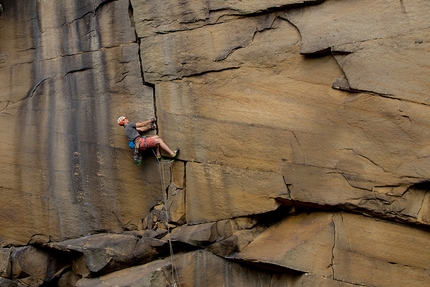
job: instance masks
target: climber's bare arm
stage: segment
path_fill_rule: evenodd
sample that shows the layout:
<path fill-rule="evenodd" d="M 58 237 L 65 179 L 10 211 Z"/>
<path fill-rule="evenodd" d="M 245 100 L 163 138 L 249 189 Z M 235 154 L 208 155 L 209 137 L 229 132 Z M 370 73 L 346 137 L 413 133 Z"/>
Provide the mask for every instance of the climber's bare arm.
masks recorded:
<path fill-rule="evenodd" d="M 149 119 L 145 121 L 141 122 L 137 122 L 136 124 L 136 128 L 137 130 L 142 132 L 147 131 L 151 129 L 151 124 L 154 120 L 155 122 L 155 118 L 151 119 Z"/>

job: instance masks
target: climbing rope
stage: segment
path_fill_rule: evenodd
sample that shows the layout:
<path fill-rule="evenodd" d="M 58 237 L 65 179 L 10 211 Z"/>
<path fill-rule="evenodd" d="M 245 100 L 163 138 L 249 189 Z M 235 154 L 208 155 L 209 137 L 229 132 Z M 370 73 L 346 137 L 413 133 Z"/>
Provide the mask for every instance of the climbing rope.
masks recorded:
<path fill-rule="evenodd" d="M 159 168 L 161 187 L 163 195 L 163 209 L 165 213 L 165 221 L 164 223 L 166 227 L 168 234 L 168 240 L 170 252 L 170 256 L 173 282 L 174 283 L 173 287 L 177 287 L 180 286 L 179 279 L 176 267 L 174 261 L 174 255 L 169 224 L 169 215 L 166 207 L 167 203 L 167 187 L 170 186 L 171 182 L 172 166 L 173 160 L 159 159 L 155 152 L 153 148 L 152 150 L 157 160 Z M 167 185 L 166 183 L 170 183 Z"/>

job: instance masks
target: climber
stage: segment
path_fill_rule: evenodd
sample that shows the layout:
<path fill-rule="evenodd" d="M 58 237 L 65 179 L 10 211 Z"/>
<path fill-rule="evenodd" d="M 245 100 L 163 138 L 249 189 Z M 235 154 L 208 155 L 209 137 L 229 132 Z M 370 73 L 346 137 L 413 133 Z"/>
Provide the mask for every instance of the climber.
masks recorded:
<path fill-rule="evenodd" d="M 152 130 L 156 129 L 156 119 L 152 118 L 142 122 L 131 122 L 124 116 L 120 116 L 117 121 L 120 126 L 124 126 L 126 135 L 130 142 L 134 143 L 135 147 L 135 153 L 139 151 L 143 151 L 149 148 L 155 148 L 157 159 L 161 159 L 160 147 L 169 154 L 170 158 L 174 158 L 179 154 L 179 149 L 172 151 L 158 135 L 150 136 L 141 136 L 139 132 L 144 132 L 152 129 Z"/>

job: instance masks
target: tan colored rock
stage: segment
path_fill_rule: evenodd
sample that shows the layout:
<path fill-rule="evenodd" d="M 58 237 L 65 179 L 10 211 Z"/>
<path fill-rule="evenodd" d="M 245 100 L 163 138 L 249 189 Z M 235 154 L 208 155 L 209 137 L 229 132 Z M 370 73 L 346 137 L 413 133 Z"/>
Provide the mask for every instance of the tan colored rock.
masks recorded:
<path fill-rule="evenodd" d="M 427 57 L 417 57 L 417 55 L 425 55 L 429 49 L 430 32 L 430 28 L 426 28 L 411 32 L 407 34 L 403 34 L 381 39 L 369 40 L 363 43 L 350 43 L 333 47 L 333 52 L 338 52 L 343 54 L 335 56 L 346 76 L 351 89 L 374 92 L 385 96 L 417 103 L 418 104 L 429 104 L 428 93 L 430 86 L 427 79 L 427 68 L 430 63 Z M 409 120 L 406 116 L 404 120 Z"/>
<path fill-rule="evenodd" d="M 304 4 L 310 5 L 314 4 L 318 4 L 321 0 L 271 0 L 262 2 L 257 0 L 246 1 L 246 2 L 238 0 L 223 1 L 221 0 L 216 0 L 209 3 L 211 10 L 223 10 L 223 9 L 236 11 L 242 14 L 252 14 L 264 12 L 271 11 L 278 9 L 287 9 L 290 7 L 300 6 Z"/>
<path fill-rule="evenodd" d="M 178 286 L 218 286 L 231 286 L 244 287 L 269 286 L 272 277 L 272 273 L 266 271 L 247 267 L 234 262 L 228 261 L 203 250 L 176 255 L 174 265 L 177 272 L 176 282 Z M 173 286 L 170 258 L 160 261 L 155 261 L 151 263 L 126 269 L 96 278 L 85 278 L 77 282 L 76 286 L 81 287 L 115 286 L 119 287 L 132 286 L 136 284 L 143 287 L 156 286 Z"/>
<path fill-rule="evenodd" d="M 201 73 L 211 70 L 220 70 L 239 67 L 239 63 L 224 61 L 227 57 L 237 49 L 247 45 L 252 41 L 256 28 L 255 23 L 251 20 L 244 19 L 232 24 L 231 23 L 207 26 L 203 28 L 194 30 L 151 36 L 142 41 L 141 46 L 141 53 L 144 66 L 145 80 L 152 83 L 161 80 L 170 80 Z M 231 29 L 240 30 L 242 33 L 232 33 Z M 149 64 L 154 62 L 153 59 L 158 59 L 157 64 Z M 196 50 L 189 50 L 194 46 Z"/>
<path fill-rule="evenodd" d="M 124 230 L 137 229 L 143 214 L 161 198 L 156 166 L 153 157 L 145 157 L 145 165 L 141 167 L 133 166 L 132 155 L 122 129 L 116 125 L 116 118 L 123 113 L 131 119 L 139 120 L 154 116 L 153 89 L 142 84 L 138 50 L 128 12 L 128 1 L 103 2 L 100 7 L 90 2 L 78 7 L 53 1 L 40 1 L 40 9 L 36 9 L 36 2 L 23 9 L 16 6 L 7 13 L 16 12 L 14 19 L 3 13 L 0 31 L 0 85 L 5 93 L 0 93 L 0 131 L 3 136 L 0 146 L 0 151 L 3 159 L 0 164 L 1 193 L 4 197 L 4 204 L 0 208 L 0 217 L 10 219 L 1 226 L 1 246 L 9 244 L 26 245 L 36 233 L 55 241 L 82 236 L 97 230 L 120 232 Z M 37 31 L 29 28 L 36 24 L 34 19 L 43 19 Z M 82 31 L 72 36 L 73 31 Z M 111 22 L 113 15 L 117 20 Z"/>
<path fill-rule="evenodd" d="M 232 235 L 228 237 L 219 238 L 219 240 L 206 248 L 214 254 L 224 257 L 229 258 L 241 251 L 247 246 L 258 236 L 265 230 L 261 227 L 257 227 L 249 230 L 241 230 L 237 231 Z"/>
<path fill-rule="evenodd" d="M 429 265 L 428 260 L 430 253 L 430 233 L 418 229 L 368 218 L 347 214 L 342 214 L 335 217 L 336 239 L 333 255 L 333 264 L 334 276 L 337 280 L 372 286 L 426 286 L 430 285 L 430 277 L 427 271 Z"/>
<path fill-rule="evenodd" d="M 234 257 L 243 260 L 276 265 L 333 279 L 342 282 L 347 282 L 352 284 L 370 286 L 428 286 L 430 279 L 427 271 L 429 254 L 429 232 L 398 224 L 381 221 L 362 216 L 343 213 L 333 215 L 328 213 L 314 213 L 299 215 L 287 218 L 269 228 L 265 231 Z"/>
<path fill-rule="evenodd" d="M 58 281 L 58 287 L 74 287 L 77 281 L 81 279 L 81 277 L 73 272 L 74 271 L 68 271 L 64 273 Z"/>
<path fill-rule="evenodd" d="M 79 276 L 83 277 L 87 277 L 91 275 L 91 272 L 88 267 L 85 260 L 85 255 L 83 254 L 79 256 L 72 261 L 72 268 L 73 272 Z"/>
<path fill-rule="evenodd" d="M 166 208 L 168 213 L 168 218 L 170 222 L 177 224 L 182 224 L 186 223 L 186 209 L 185 194 L 185 190 L 177 188 L 175 185 L 171 184 L 168 190 L 168 196 L 166 204 Z"/>
<path fill-rule="evenodd" d="M 4 278 L 0 278 L 0 283 L 2 287 L 17 287 L 18 285 L 14 281 Z"/>
<path fill-rule="evenodd" d="M 332 214 L 312 213 L 314 214 L 304 214 L 288 218 L 270 227 L 240 252 L 234 258 L 255 262 L 272 264 L 295 270 L 312 273 L 328 277 L 332 275 L 332 251 L 334 244 L 334 232 L 335 228 Z"/>
<path fill-rule="evenodd" d="M 279 279 L 276 276 L 272 281 L 273 287 L 289 286 L 296 287 L 312 286 L 325 287 L 344 287 L 363 286 L 361 285 L 353 284 L 345 282 L 338 280 L 334 280 L 330 278 L 320 276 L 313 274 L 306 273 L 296 279 L 292 283 L 291 276 L 282 275 Z M 286 284 L 292 284 L 290 285 L 284 285 Z"/>
<path fill-rule="evenodd" d="M 173 231 L 171 238 L 174 241 L 178 241 L 186 243 L 195 246 L 200 247 L 204 247 L 214 242 L 218 237 L 216 225 L 215 223 L 204 223 L 206 224 L 191 225 L 193 226 L 184 225 Z"/>
<path fill-rule="evenodd" d="M 121 233 L 128 238 L 111 249 L 99 242 L 89 242 L 84 256 L 73 258 L 73 270 L 60 278 L 61 283 L 82 286 L 172 286 L 170 260 L 159 261 L 76 282 L 78 276 L 92 276 L 86 260 L 102 273 L 154 259 L 166 243 L 155 239 L 167 233 L 165 221 L 194 224 L 183 228 L 181 240 L 203 246 L 220 256 L 245 255 L 236 262 L 229 261 L 202 250 L 175 256 L 181 280 L 186 286 L 391 286 L 428 286 L 428 233 L 415 228 L 347 214 L 300 213 L 304 208 L 349 209 L 371 216 L 429 225 L 429 174 L 428 67 L 428 3 L 424 1 L 317 1 L 272 0 L 266 1 L 167 1 L 120 0 L 75 2 L 33 1 L 24 8 L 16 0 L 0 17 L 0 171 L 1 217 L 0 246 L 39 244 L 50 245 L 74 237 L 72 247 L 83 252 L 84 235 L 101 232 Z M 145 154 L 143 166 L 134 167 L 122 128 L 115 124 L 119 114 L 137 121 L 156 115 L 160 134 L 169 146 L 182 148 L 169 176 L 168 201 L 164 206 L 166 187 L 161 184 L 156 162 L 151 152 Z M 44 280 L 34 265 L 45 257 L 36 253 L 20 251 L 14 269 L 22 285 L 40 286 Z M 260 234 L 266 228 L 254 218 L 235 218 L 247 215 L 265 213 L 275 209 L 281 204 L 296 207 L 297 216 L 273 215 L 279 222 Z M 159 234 L 147 239 L 144 228 L 154 229 Z M 0 272 L 8 273 L 8 264 L 4 260 Z M 252 261 L 258 268 L 250 268 L 242 261 Z M 278 272 L 264 271 L 268 266 L 277 268 Z M 0 285 L 16 283 L 0 279 Z M 302 55 L 324 53 L 315 58 Z M 168 205 L 169 217 L 163 210 Z"/>
<path fill-rule="evenodd" d="M 424 222 L 425 224 L 429 224 L 430 222 L 430 192 L 427 192 L 424 197 L 423 200 L 421 208 L 419 211 L 418 216 L 418 221 L 420 222 Z"/>
<path fill-rule="evenodd" d="M 217 222 L 216 223 L 216 233 L 217 233 L 219 237 L 224 238 L 231 236 L 235 232 L 236 232 L 238 228 L 238 224 L 236 224 L 235 220 L 227 219 L 229 220 L 221 220 Z"/>
<path fill-rule="evenodd" d="M 134 250 L 133 257 L 136 262 L 140 264 L 148 263 L 161 257 L 169 255 L 167 243 L 168 242 L 153 238 L 143 237 L 137 242 Z"/>
<path fill-rule="evenodd" d="M 83 254 L 83 258 L 86 266 L 81 266 L 82 258 L 78 258 L 76 265 L 78 267 L 76 273 L 85 275 L 85 269 L 88 269 L 92 273 L 104 272 L 104 273 L 134 265 L 135 257 L 135 251 L 138 240 L 135 236 L 131 235 L 109 234 L 98 234 L 92 236 L 64 241 L 65 242 L 51 244 L 51 246 L 55 248 L 71 250 L 79 252 Z M 142 253 L 138 249 L 136 255 Z"/>
<path fill-rule="evenodd" d="M 410 31 L 429 27 L 428 23 L 425 19 L 426 12 L 430 7 L 428 2 L 417 2 L 409 1 L 400 3 L 396 0 L 384 1 L 374 1 L 368 0 L 364 2 L 359 2 L 347 0 L 334 2 L 324 1 L 321 4 L 304 8 L 293 9 L 286 11 L 285 17 L 295 25 L 299 30 L 302 36 L 301 53 L 316 53 L 337 45 L 355 42 L 362 42 L 371 39 L 385 38 L 410 32 Z"/>
<path fill-rule="evenodd" d="M 206 25 L 225 22 L 225 18 L 229 19 L 233 15 L 257 15 L 263 12 L 285 9 L 296 5 L 317 3 L 321 0 L 272 0 L 263 2 L 258 0 L 244 1 L 237 0 L 223 1 L 216 0 L 208 2 L 200 0 L 192 1 L 167 1 L 153 2 L 145 0 L 132 0 L 131 2 L 133 9 L 134 18 L 136 25 L 136 30 L 139 37 L 144 38 L 154 34 L 164 34 L 183 30 L 196 29 Z M 176 19 L 176 21 L 171 21 L 171 19 Z"/>
<path fill-rule="evenodd" d="M 67 256 L 62 257 L 58 257 L 44 250 L 29 246 L 14 248 L 11 253 L 11 270 L 13 279 L 18 279 L 25 284 L 32 286 L 39 286 L 46 282 L 48 282 L 60 275 L 63 270 L 70 266 L 68 260 Z"/>
<path fill-rule="evenodd" d="M 170 282 L 170 272 L 164 272 L 168 267 L 170 262 L 167 260 L 157 260 L 145 265 L 125 269 L 102 276 L 94 278 L 84 278 L 76 282 L 76 287 L 93 287 L 111 285 L 119 287 L 132 286 L 132 284 L 138 284 L 143 287 L 162 286 L 166 286 Z M 156 285 L 161 282 L 165 285 Z"/>
<path fill-rule="evenodd" d="M 9 248 L 1 248 L 0 251 L 0 277 L 10 278 L 11 274 L 11 249 Z"/>
<path fill-rule="evenodd" d="M 172 165 L 172 178 L 171 180 L 172 182 L 177 188 L 182 189 L 186 186 L 184 186 L 185 178 L 185 163 L 177 161 L 175 161 Z M 176 147 L 171 147 L 174 149 L 176 149 Z"/>
<path fill-rule="evenodd" d="M 279 205 L 273 198 L 286 196 L 287 190 L 284 182 L 281 176 L 274 173 L 230 168 L 213 164 L 208 165 L 193 163 L 187 163 L 187 190 L 186 194 L 187 210 L 187 220 L 188 224 L 192 224 L 204 222 L 208 222 L 248 215 L 262 213 L 276 209 Z M 248 183 L 254 182 L 253 187 Z"/>

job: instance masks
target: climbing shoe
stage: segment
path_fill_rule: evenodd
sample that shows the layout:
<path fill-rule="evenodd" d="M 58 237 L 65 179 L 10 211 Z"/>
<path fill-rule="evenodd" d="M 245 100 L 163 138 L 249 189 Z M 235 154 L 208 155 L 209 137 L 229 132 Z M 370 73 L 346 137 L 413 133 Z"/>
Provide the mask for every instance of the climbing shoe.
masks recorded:
<path fill-rule="evenodd" d="M 156 122 L 156 118 L 154 117 L 150 119 L 152 123 L 155 123 Z"/>
<path fill-rule="evenodd" d="M 179 153 L 179 148 L 175 150 L 171 156 L 171 158 L 176 158 Z"/>
<path fill-rule="evenodd" d="M 155 123 L 153 124 L 149 127 L 153 130 L 154 130 L 158 127 L 157 126 Z"/>

